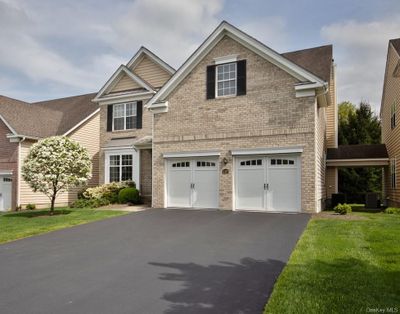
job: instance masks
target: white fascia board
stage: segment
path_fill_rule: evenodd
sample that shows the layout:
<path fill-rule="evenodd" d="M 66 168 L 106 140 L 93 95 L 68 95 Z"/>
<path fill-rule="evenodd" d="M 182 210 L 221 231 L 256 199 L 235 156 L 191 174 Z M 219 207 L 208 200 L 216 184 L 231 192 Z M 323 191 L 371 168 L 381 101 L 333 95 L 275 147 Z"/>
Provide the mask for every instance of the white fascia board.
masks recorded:
<path fill-rule="evenodd" d="M 4 118 L 1 114 L 0 117 L 0 119 L 7 127 L 15 136 L 17 133 L 11 126 Z"/>
<path fill-rule="evenodd" d="M 196 151 L 192 152 L 177 152 L 165 153 L 163 154 L 163 158 L 178 158 L 197 157 L 210 157 L 214 156 L 216 157 L 220 156 L 220 151 Z"/>
<path fill-rule="evenodd" d="M 303 147 L 301 146 L 292 146 L 290 147 L 274 147 L 268 148 L 248 149 L 244 149 L 232 150 L 231 153 L 234 156 L 255 155 L 260 155 L 281 154 L 291 154 L 295 153 L 299 154 L 303 152 Z"/>
<path fill-rule="evenodd" d="M 122 67 L 122 68 L 125 73 L 130 77 L 137 83 L 142 86 L 149 91 L 155 93 L 154 89 L 139 77 L 133 73 L 125 66 Z"/>
<path fill-rule="evenodd" d="M 82 125 L 89 120 L 98 113 L 100 112 L 100 108 L 97 109 L 97 110 L 92 113 L 84 119 L 82 120 L 77 124 L 69 130 L 63 134 L 63 136 L 67 136 L 72 132 L 78 128 Z"/>
<path fill-rule="evenodd" d="M 7 134 L 6 137 L 7 138 L 11 141 L 9 142 L 18 142 L 22 139 L 38 140 L 42 139 L 40 137 L 36 137 L 30 136 L 19 134 Z"/>
<path fill-rule="evenodd" d="M 94 100 L 92 101 L 97 102 L 100 106 L 103 105 L 114 104 L 118 102 L 124 102 L 140 100 L 144 100 L 152 98 L 155 94 L 151 92 L 143 92 L 141 93 L 126 94 L 122 95 L 109 96 L 99 99 L 101 100 Z"/>
<path fill-rule="evenodd" d="M 101 150 L 106 151 L 119 151 L 134 150 L 133 145 L 131 146 L 124 146 L 108 147 L 102 147 Z"/>
<path fill-rule="evenodd" d="M 151 106 L 155 103 L 165 99 L 169 94 L 186 76 L 217 43 L 225 34 L 264 58 L 270 62 L 276 65 L 301 81 L 307 81 L 323 85 L 325 82 L 313 74 L 307 71 L 258 41 L 235 27 L 224 21 L 213 32 L 197 49 L 185 62 L 165 85 L 160 89 L 149 103 L 148 105 Z"/>
<path fill-rule="evenodd" d="M 144 54 L 148 56 L 151 60 L 155 62 L 172 75 L 177 71 L 169 65 L 164 61 L 148 49 L 146 47 L 142 46 L 126 65 L 128 68 L 135 67 L 137 62 L 141 57 Z"/>
<path fill-rule="evenodd" d="M 168 112 L 168 101 L 160 103 L 153 104 L 150 108 L 146 103 L 145 109 L 146 108 L 148 108 L 152 113 L 156 114 L 160 113 L 164 113 Z"/>

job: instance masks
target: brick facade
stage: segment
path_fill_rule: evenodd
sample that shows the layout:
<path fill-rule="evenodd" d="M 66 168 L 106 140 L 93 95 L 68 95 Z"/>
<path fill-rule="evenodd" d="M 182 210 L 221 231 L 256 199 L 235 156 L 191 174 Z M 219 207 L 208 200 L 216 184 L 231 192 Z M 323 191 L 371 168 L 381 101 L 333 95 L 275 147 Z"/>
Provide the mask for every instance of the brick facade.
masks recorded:
<path fill-rule="evenodd" d="M 233 209 L 233 186 L 232 157 L 230 153 L 232 149 L 304 146 L 301 157 L 302 209 L 306 211 L 314 211 L 318 208 L 316 190 L 316 132 L 325 128 L 316 126 L 316 103 L 314 97 L 296 98 L 294 86 L 298 81 L 287 73 L 226 36 L 218 43 L 168 97 L 169 109 L 168 113 L 156 114 L 154 118 L 153 151 L 153 207 L 164 207 L 164 181 L 165 173 L 163 153 L 172 152 L 211 150 L 221 151 L 220 161 L 226 156 L 230 162 L 222 168 L 228 169 L 228 173 L 223 175 L 220 170 L 220 208 Z M 206 66 L 213 64 L 214 58 L 226 56 L 237 53 L 239 59 L 247 59 L 247 94 L 243 96 L 206 100 Z M 325 123 L 322 119 L 319 123 Z"/>

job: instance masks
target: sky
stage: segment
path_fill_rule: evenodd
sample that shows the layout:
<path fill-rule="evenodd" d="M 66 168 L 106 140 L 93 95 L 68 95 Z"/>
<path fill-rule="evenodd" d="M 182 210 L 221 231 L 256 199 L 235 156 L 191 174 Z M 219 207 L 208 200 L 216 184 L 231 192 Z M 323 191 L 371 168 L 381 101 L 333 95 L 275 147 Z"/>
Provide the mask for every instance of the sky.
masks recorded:
<path fill-rule="evenodd" d="M 0 0 L 0 94 L 30 102 L 95 92 L 100 89 L 121 63 L 125 65 L 142 45 L 148 48 L 173 67 L 178 68 L 214 29 L 224 19 L 278 52 L 285 52 L 329 44 L 333 45 L 335 62 L 337 66 L 337 83 L 338 101 L 350 101 L 356 104 L 367 100 L 378 113 L 381 98 L 388 40 L 400 37 L 400 0 L 278 0 L 78 0 Z"/>

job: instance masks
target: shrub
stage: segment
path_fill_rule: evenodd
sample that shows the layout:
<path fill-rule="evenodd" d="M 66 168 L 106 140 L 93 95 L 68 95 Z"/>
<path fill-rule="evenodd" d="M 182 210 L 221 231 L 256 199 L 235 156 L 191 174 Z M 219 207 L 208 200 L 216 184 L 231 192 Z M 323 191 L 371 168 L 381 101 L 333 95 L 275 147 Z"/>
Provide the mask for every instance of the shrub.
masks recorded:
<path fill-rule="evenodd" d="M 342 204 L 346 203 L 346 195 L 341 193 L 335 193 L 337 194 L 332 194 L 331 204 L 332 208 L 335 208 L 338 204 Z"/>
<path fill-rule="evenodd" d="M 334 207 L 334 211 L 339 214 L 342 215 L 346 215 L 346 214 L 351 212 L 352 210 L 351 206 L 350 205 L 345 203 L 346 204 L 339 204 Z"/>
<path fill-rule="evenodd" d="M 101 199 L 78 199 L 72 203 L 69 207 L 74 208 L 97 208 L 103 206 L 109 205 L 110 204 L 109 200 L 104 198 L 99 198 Z"/>
<path fill-rule="evenodd" d="M 36 209 L 36 205 L 34 204 L 29 203 L 29 204 L 26 205 L 26 210 L 35 210 Z"/>
<path fill-rule="evenodd" d="M 82 194 L 83 198 L 88 199 L 107 199 L 111 203 L 118 203 L 118 197 L 119 193 L 123 188 L 130 187 L 135 188 L 136 186 L 135 182 L 131 181 L 126 181 L 124 182 L 114 182 L 106 184 L 91 188 L 87 188 Z"/>
<path fill-rule="evenodd" d="M 140 196 L 139 192 L 136 188 L 132 187 L 126 187 L 120 191 L 118 197 L 119 203 L 125 204 L 126 203 L 139 204 L 140 202 Z"/>
<path fill-rule="evenodd" d="M 395 214 L 400 215 L 400 208 L 390 207 L 389 207 L 385 209 L 384 213 L 389 214 Z"/>

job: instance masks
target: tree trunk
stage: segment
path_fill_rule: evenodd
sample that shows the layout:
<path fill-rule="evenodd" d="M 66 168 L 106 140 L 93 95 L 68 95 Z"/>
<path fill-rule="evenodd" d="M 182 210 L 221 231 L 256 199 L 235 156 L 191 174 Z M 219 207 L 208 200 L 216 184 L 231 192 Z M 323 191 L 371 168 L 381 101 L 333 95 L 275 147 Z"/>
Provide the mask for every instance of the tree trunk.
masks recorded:
<path fill-rule="evenodd" d="M 53 194 L 52 199 L 51 197 L 51 202 L 50 215 L 53 215 L 54 213 L 54 208 L 56 196 L 56 194 Z"/>

